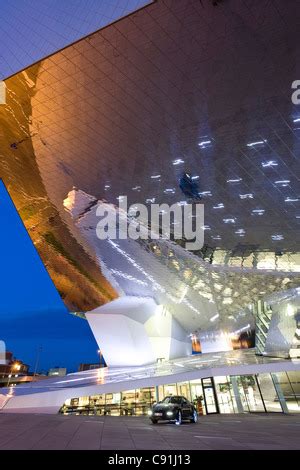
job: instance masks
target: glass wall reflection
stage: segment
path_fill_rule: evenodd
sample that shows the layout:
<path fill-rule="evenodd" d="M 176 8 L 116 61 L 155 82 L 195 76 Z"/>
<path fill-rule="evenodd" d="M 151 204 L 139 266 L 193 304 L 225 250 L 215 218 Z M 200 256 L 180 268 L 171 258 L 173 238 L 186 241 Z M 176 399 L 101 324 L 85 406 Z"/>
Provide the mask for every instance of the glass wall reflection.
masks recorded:
<path fill-rule="evenodd" d="M 67 399 L 59 412 L 66 414 L 125 416 L 137 416 L 146 415 L 151 406 L 157 401 L 161 401 L 167 395 L 181 395 L 193 402 L 199 415 L 222 413 L 223 414 L 261 412 L 283 412 L 278 394 L 282 396 L 286 403 L 288 412 L 300 412 L 300 372 L 280 372 L 282 373 L 236 376 L 222 376 L 197 379 L 190 381 L 124 391 L 119 393 L 111 393 Z M 275 374 L 277 390 L 274 385 Z"/>
<path fill-rule="evenodd" d="M 277 378 L 287 406 L 289 412 L 300 412 L 300 408 L 299 404 L 300 398 L 300 373 L 296 371 L 290 372 L 281 372 L 274 374 Z"/>

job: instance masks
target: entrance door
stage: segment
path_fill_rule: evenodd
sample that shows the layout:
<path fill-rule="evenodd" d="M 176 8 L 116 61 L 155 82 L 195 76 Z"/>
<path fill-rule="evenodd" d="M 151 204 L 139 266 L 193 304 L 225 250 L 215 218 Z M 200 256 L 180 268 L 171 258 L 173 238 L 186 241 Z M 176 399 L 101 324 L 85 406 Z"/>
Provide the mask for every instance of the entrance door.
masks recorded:
<path fill-rule="evenodd" d="M 206 412 L 206 414 L 214 414 L 219 413 L 219 411 L 217 399 L 214 384 L 212 378 L 204 378 L 206 379 L 202 379 L 202 385 L 204 397 L 204 401 Z"/>
<path fill-rule="evenodd" d="M 232 384 L 230 382 L 230 378 L 226 376 L 219 376 L 213 378 L 214 383 L 216 391 L 217 397 L 220 413 L 235 413 L 235 405 L 232 388 Z"/>

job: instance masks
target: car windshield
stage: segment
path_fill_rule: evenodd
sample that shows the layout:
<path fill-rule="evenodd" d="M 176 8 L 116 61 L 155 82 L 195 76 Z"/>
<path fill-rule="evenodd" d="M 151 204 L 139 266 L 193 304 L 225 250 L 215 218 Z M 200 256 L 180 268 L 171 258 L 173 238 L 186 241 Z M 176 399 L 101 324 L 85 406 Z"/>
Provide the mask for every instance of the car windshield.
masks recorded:
<path fill-rule="evenodd" d="M 181 402 L 181 397 L 173 397 L 167 396 L 169 397 L 165 397 L 162 401 L 162 403 L 169 404 L 169 403 L 174 404 L 180 404 Z"/>

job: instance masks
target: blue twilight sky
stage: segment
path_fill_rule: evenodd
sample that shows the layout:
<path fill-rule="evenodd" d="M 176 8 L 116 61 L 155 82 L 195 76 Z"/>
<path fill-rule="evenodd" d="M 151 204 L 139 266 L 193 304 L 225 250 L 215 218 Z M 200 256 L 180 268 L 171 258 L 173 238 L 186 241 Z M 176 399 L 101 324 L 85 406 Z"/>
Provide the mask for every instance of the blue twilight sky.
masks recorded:
<path fill-rule="evenodd" d="M 151 2 L 153 0 L 0 0 L 0 79 L 6 78 L 45 57 L 91 33 L 129 14 Z"/>
<path fill-rule="evenodd" d="M 33 372 L 38 348 L 42 347 L 39 369 L 47 370 L 51 367 L 56 365 L 65 366 L 70 370 L 77 370 L 79 362 L 97 362 L 98 358 L 97 352 L 98 348 L 87 322 L 68 313 L 39 256 L 24 226 L 2 181 L 0 180 L 0 312 L 0 339 L 5 341 L 7 350 L 12 351 L 16 357 L 29 364 Z"/>

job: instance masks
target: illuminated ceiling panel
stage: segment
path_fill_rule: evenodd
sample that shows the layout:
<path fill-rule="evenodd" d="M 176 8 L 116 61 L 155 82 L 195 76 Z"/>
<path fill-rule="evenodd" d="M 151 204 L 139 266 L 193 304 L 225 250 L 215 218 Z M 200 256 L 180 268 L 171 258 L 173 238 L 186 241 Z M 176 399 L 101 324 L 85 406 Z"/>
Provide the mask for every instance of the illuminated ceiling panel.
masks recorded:
<path fill-rule="evenodd" d="M 208 331 L 220 328 L 231 332 L 242 327 L 255 325 L 250 305 L 257 300 L 299 286 L 300 282 L 300 274 L 271 270 L 248 269 L 239 267 L 215 266 L 207 263 L 191 252 L 168 240 L 98 240 L 96 233 L 96 228 L 99 218 L 96 214 L 101 205 L 109 210 L 103 201 L 98 201 L 80 191 L 72 190 L 68 196 L 68 212 L 71 216 L 74 228 L 73 233 L 79 232 L 88 247 L 93 249 L 103 272 L 120 295 L 153 297 L 157 303 L 166 306 L 188 333 L 198 330 Z"/>

